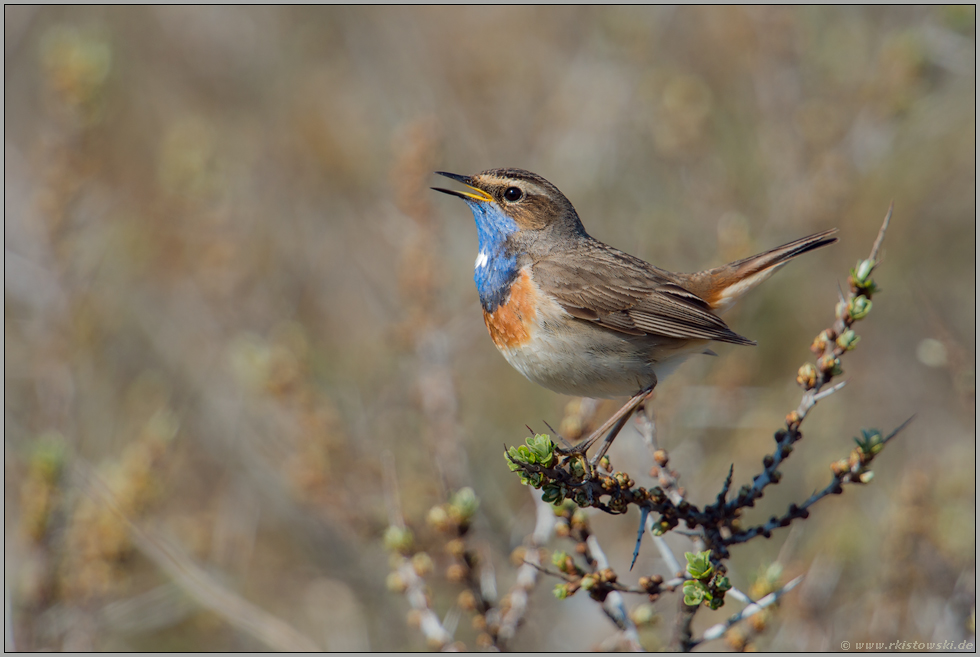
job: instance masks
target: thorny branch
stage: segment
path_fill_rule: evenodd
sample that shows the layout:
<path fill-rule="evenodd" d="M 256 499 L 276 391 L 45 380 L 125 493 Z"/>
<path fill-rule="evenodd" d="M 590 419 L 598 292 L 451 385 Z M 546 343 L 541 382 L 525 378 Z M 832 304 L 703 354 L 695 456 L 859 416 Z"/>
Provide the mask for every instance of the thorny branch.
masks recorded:
<path fill-rule="evenodd" d="M 844 484 L 868 483 L 873 475 L 867 467 L 887 443 L 908 425 L 909 419 L 885 437 L 877 430 L 865 430 L 849 457 L 831 464 L 832 478 L 828 485 L 799 504 L 791 504 L 783 515 L 756 526 L 744 529 L 739 522 L 744 509 L 754 506 L 768 486 L 781 480 L 780 466 L 791 455 L 795 443 L 802 439 L 801 426 L 809 412 L 820 401 L 841 390 L 846 382 L 830 385 L 834 378 L 841 375 L 841 357 L 856 346 L 859 338 L 851 327 L 870 313 L 873 296 L 879 289 L 870 276 L 880 262 L 879 252 L 893 212 L 890 206 L 868 257 L 850 271 L 848 294 L 841 292 L 832 325 L 819 334 L 810 348 L 817 357 L 816 365 L 808 363 L 799 369 L 797 380 L 805 390 L 797 409 L 787 414 L 784 426 L 775 433 L 776 449 L 763 458 L 763 470 L 729 499 L 733 473 L 731 470 L 714 502 L 702 508 L 686 500 L 678 482 L 678 474 L 668 468 L 668 453 L 657 446 L 655 426 L 647 408 L 636 416 L 637 427 L 657 464 L 650 473 L 658 478 L 658 485 L 649 490 L 637 486 L 627 472 L 612 472 L 606 461 L 606 473 L 590 471 L 582 455 L 567 455 L 555 450 L 549 436 L 533 436 L 525 446 L 508 449 L 507 458 L 524 483 L 543 490 L 543 498 L 558 505 L 566 500 L 580 507 L 593 507 L 611 514 L 624 514 L 632 505 L 642 510 L 641 532 L 645 526 L 653 536 L 659 550 L 669 552 L 659 536 L 675 529 L 704 544 L 716 573 L 723 576 L 730 545 L 741 544 L 759 536 L 769 537 L 774 530 L 808 516 L 810 507 L 827 496 L 842 493 Z M 676 620 L 672 647 L 688 651 L 700 642 L 719 637 L 724 630 L 773 603 L 795 585 L 798 580 L 754 603 L 728 621 L 720 631 L 713 627 L 703 639 L 694 640 L 690 626 L 698 607 L 682 604 Z M 565 592 L 570 595 L 577 590 L 576 583 L 587 575 L 567 564 L 562 568 Z M 615 573 L 606 573 L 601 591 L 603 602 L 609 592 L 630 590 L 615 583 Z M 663 555 L 670 568 L 680 570 L 676 559 Z M 594 582 L 589 581 L 590 596 L 596 598 Z M 673 588 L 657 580 L 657 590 Z M 723 600 L 725 588 L 712 592 Z M 682 522 L 689 531 L 678 529 Z"/>
<path fill-rule="evenodd" d="M 853 453 L 857 455 L 854 459 L 836 462 L 832 466 L 834 473 L 832 480 L 825 488 L 813 494 L 800 505 L 791 504 L 785 515 L 779 518 L 774 517 L 762 525 L 739 531 L 723 541 L 728 545 L 743 543 L 759 535 L 767 537 L 777 528 L 787 526 L 795 519 L 809 516 L 807 509 L 826 496 L 841 494 L 843 490 L 842 485 L 846 483 L 866 483 L 871 479 L 862 477 L 870 472 L 865 470 L 865 466 L 870 462 L 873 455 L 855 449 Z M 879 445 L 883 446 L 900 432 L 912 421 L 913 417 L 904 422 L 887 436 L 881 439 Z"/>
<path fill-rule="evenodd" d="M 850 272 L 848 293 L 840 292 L 835 321 L 816 338 L 811 347 L 818 360 L 800 368 L 796 379 L 805 390 L 797 408 L 786 416 L 784 426 L 775 433 L 776 449 L 763 458 L 762 471 L 732 495 L 734 469 L 730 470 L 713 502 L 702 507 L 687 500 L 677 472 L 669 468 L 669 455 L 656 441 L 656 426 L 649 406 L 640 410 L 634 421 L 656 464 L 651 471 L 658 484 L 650 489 L 639 487 L 626 472 L 615 472 L 604 457 L 594 470 L 582 454 L 559 451 L 548 435 L 535 435 L 523 446 L 507 449 L 507 459 L 524 483 L 541 490 L 535 530 L 513 554 L 519 566 L 515 586 L 497 603 L 487 593 L 486 576 L 477 576 L 477 557 L 462 541 L 478 502 L 468 488 L 454 494 L 450 503 L 431 509 L 428 524 L 452 535 L 446 548 L 458 561 L 446 571 L 450 581 L 467 585 L 449 616 L 454 620 L 441 623 L 432 608 L 423 580 L 433 564 L 425 552 L 413 552 L 412 535 L 401 516 L 390 461 L 386 468 L 390 525 L 385 541 L 400 557 L 390 578 L 407 596 L 419 627 L 434 648 L 459 649 L 463 644 L 453 642 L 452 633 L 461 610 L 475 612 L 474 627 L 483 632 L 477 639 L 478 647 L 502 650 L 507 648 L 528 610 L 528 595 L 541 572 L 560 579 L 554 593 L 560 600 L 582 590 L 599 603 L 620 632 L 599 647 L 642 650 L 638 628 L 651 621 L 653 612 L 628 611 L 623 594 L 646 595 L 652 604 L 663 594 L 684 588 L 669 647 L 687 652 L 703 642 L 720 638 L 740 622 L 773 605 L 803 578 L 797 578 L 777 590 L 775 574 L 756 601 L 732 588 L 725 573 L 730 546 L 746 542 L 807 517 L 812 506 L 829 495 L 841 494 L 844 484 L 869 483 L 872 474 L 868 466 L 889 441 L 908 425 L 908 420 L 886 436 L 875 430 L 864 430 L 850 456 L 831 464 L 831 483 L 799 504 L 791 504 L 783 515 L 747 529 L 740 525 L 741 514 L 763 497 L 766 487 L 780 482 L 780 468 L 802 436 L 801 425 L 816 403 L 843 389 L 845 382 L 830 385 L 842 372 L 839 360 L 860 340 L 851 327 L 870 313 L 872 296 L 879 290 L 870 277 L 879 262 L 879 250 L 892 215 L 890 207 L 868 259 L 863 260 Z M 584 509 L 592 507 L 613 515 L 625 514 L 632 505 L 641 511 L 640 537 L 648 531 L 671 573 L 667 581 L 660 575 L 641 576 L 636 587 L 619 582 L 588 522 Z M 748 606 L 695 639 L 691 624 L 702 603 L 715 610 L 724 604 L 726 594 Z M 687 553 L 688 565 L 684 570 L 662 537 L 669 530 L 690 537 L 699 553 Z M 554 534 L 574 540 L 576 557 L 557 551 L 551 558 L 557 572 L 541 565 L 542 548 Z M 562 428 L 567 434 L 582 430 L 594 408 L 583 406 L 566 418 L 575 420 Z"/>

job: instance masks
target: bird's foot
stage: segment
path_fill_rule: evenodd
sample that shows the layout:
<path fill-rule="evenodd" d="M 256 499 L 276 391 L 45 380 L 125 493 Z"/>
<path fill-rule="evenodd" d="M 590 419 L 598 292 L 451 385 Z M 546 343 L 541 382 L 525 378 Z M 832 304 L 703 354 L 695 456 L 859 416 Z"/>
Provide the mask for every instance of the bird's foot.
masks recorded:
<path fill-rule="evenodd" d="M 570 470 L 574 472 L 572 463 L 580 459 L 581 468 L 585 471 L 580 482 L 567 484 L 571 487 L 575 488 L 583 486 L 595 478 L 595 464 L 591 462 L 588 458 L 587 452 L 597 440 L 601 436 L 594 435 L 572 446 L 565 448 L 555 448 L 555 453 L 564 458 L 562 465 L 568 465 Z"/>
<path fill-rule="evenodd" d="M 573 446 L 562 448 L 556 447 L 556 453 L 566 459 L 565 463 L 570 463 L 572 459 L 581 458 L 584 471 L 584 475 L 581 482 L 572 486 L 577 487 L 582 486 L 595 478 L 597 469 L 612 443 L 636 409 L 642 405 L 652 392 L 656 384 L 654 384 L 636 394 L 602 425 L 587 438 Z M 587 451 L 605 434 L 602 446 L 599 450 L 591 459 L 587 459 Z"/>

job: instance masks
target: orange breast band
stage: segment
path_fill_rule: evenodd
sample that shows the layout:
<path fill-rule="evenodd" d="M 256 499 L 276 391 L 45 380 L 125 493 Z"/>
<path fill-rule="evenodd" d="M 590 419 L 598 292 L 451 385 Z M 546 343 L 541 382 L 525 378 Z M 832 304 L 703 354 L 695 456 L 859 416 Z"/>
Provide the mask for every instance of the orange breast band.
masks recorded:
<path fill-rule="evenodd" d="M 496 308 L 493 313 L 484 312 L 484 319 L 494 344 L 500 349 L 517 347 L 526 343 L 530 337 L 530 325 L 536 315 L 536 290 L 528 272 L 523 269 L 512 285 L 507 301 Z"/>

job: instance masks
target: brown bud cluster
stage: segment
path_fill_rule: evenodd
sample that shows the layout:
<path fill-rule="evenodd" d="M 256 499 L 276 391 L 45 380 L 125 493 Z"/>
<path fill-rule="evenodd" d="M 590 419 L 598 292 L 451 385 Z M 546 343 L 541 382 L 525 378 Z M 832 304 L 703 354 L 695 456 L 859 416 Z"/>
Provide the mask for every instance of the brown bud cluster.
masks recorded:
<path fill-rule="evenodd" d="M 831 329 L 825 329 L 816 337 L 811 345 L 810 349 L 815 355 L 819 356 L 823 354 L 830 343 L 831 344 L 836 338 L 836 333 Z"/>
<path fill-rule="evenodd" d="M 446 570 L 446 577 L 450 582 L 457 583 L 461 583 L 465 581 L 469 570 L 463 564 L 450 564 Z"/>
<path fill-rule="evenodd" d="M 466 589 L 461 591 L 457 598 L 457 604 L 462 610 L 471 612 L 475 610 L 477 602 L 476 597 L 472 591 Z"/>
<path fill-rule="evenodd" d="M 816 367 L 810 363 L 806 363 L 799 368 L 797 379 L 798 384 L 806 390 L 811 390 L 816 387 L 818 372 Z"/>

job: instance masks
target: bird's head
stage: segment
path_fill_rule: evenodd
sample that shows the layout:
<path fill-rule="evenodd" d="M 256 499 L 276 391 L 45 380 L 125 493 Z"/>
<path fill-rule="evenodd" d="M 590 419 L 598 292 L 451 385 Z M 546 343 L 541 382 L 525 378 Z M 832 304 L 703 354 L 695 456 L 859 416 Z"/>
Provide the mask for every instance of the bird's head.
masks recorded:
<path fill-rule="evenodd" d="M 484 309 L 490 313 L 507 297 L 510 285 L 523 263 L 562 247 L 570 240 L 586 234 L 572 205 L 556 187 L 540 176 L 522 169 L 493 169 L 471 176 L 440 172 L 436 172 L 468 186 L 469 192 L 437 188 L 432 189 L 463 199 L 469 206 L 476 222 L 479 240 L 479 252 L 475 263 L 474 278 Z"/>
<path fill-rule="evenodd" d="M 521 169 L 508 168 L 488 170 L 471 176 L 442 172 L 436 173 L 462 183 L 471 191 L 460 191 L 438 188 L 432 189 L 464 199 L 471 208 L 482 238 L 485 231 L 509 233 L 519 231 L 566 233 L 579 233 L 584 232 L 572 204 L 555 186 L 537 174 Z"/>

